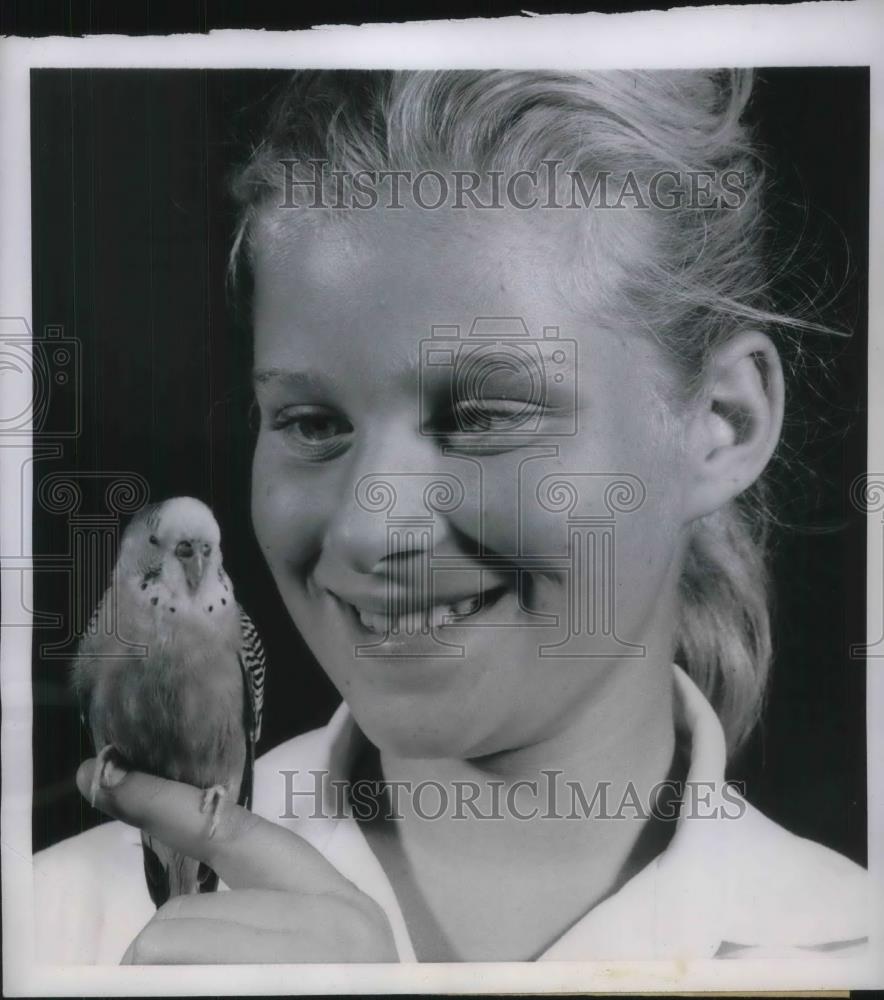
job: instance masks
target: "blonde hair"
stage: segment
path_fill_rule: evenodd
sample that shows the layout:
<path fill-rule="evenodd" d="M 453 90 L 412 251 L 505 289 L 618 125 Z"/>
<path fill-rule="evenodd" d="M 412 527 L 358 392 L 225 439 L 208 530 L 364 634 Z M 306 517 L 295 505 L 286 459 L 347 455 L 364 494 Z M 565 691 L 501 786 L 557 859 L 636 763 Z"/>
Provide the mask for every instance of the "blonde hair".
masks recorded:
<path fill-rule="evenodd" d="M 316 177 L 311 160 L 322 161 L 324 172 L 441 169 L 485 171 L 537 169 L 547 159 L 591 181 L 606 171 L 614 181 L 630 172 L 644 184 L 660 171 L 705 172 L 716 195 L 726 172 L 741 179 L 742 204 L 699 205 L 689 200 L 671 208 L 631 214 L 642 220 L 629 245 L 605 246 L 623 261 L 616 280 L 593 285 L 592 309 L 644 330 L 665 346 L 676 367 L 685 398 L 702 391 L 706 362 L 711 352 L 744 328 L 777 329 L 781 337 L 822 326 L 776 313 L 770 298 L 771 277 L 763 259 L 763 168 L 743 119 L 753 82 L 748 71 L 558 72 L 488 71 L 376 72 L 314 71 L 295 74 L 278 101 L 267 130 L 231 186 L 241 212 L 229 268 L 235 280 L 243 251 L 252 263 L 258 217 L 282 200 L 283 160 L 301 181 Z M 725 507 L 693 524 L 681 578 L 677 658 L 717 709 L 732 752 L 744 742 L 761 713 L 772 655 L 767 562 L 768 515 L 761 482 Z M 576 295 L 593 268 L 592 215 L 585 212 L 582 265 L 572 276 Z M 642 266 L 624 266 L 639 252 Z"/>

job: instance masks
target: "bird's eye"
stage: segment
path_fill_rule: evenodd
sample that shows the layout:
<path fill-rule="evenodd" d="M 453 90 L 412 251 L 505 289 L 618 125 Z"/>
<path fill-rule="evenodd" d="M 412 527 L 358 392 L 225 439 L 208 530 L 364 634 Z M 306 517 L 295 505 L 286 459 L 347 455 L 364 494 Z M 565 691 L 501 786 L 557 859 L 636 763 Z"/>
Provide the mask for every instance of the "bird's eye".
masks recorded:
<path fill-rule="evenodd" d="M 149 538 L 149 543 L 155 545 L 159 545 L 159 540 L 156 535 L 151 534 Z"/>

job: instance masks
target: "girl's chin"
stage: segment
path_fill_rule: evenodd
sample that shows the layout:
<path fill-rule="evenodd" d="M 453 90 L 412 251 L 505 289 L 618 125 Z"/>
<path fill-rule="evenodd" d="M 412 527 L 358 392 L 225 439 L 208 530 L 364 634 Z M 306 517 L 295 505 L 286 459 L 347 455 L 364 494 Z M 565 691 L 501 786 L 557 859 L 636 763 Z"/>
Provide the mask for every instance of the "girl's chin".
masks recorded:
<path fill-rule="evenodd" d="M 478 756 L 485 752 L 471 735 L 475 730 L 475 720 L 466 718 L 462 708 L 459 712 L 452 707 L 444 710 L 439 706 L 401 704 L 395 712 L 376 705 L 361 705 L 354 699 L 350 706 L 357 724 L 367 739 L 383 753 L 400 758 L 423 759 L 466 759 Z M 477 734 L 479 742 L 490 741 L 490 735 Z"/>

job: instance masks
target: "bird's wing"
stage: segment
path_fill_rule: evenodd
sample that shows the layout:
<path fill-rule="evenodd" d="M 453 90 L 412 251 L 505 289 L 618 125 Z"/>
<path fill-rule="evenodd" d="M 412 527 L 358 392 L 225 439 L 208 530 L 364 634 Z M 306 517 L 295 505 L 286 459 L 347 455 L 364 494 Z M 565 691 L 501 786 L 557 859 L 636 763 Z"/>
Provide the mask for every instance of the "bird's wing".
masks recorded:
<path fill-rule="evenodd" d="M 260 740 L 263 711 L 264 679 L 265 675 L 265 653 L 256 628 L 246 612 L 239 607 L 242 641 L 242 645 L 239 658 L 244 684 L 244 706 L 247 752 L 239 799 L 239 804 L 247 808 L 251 807 L 256 743 Z"/>
<path fill-rule="evenodd" d="M 246 738 L 246 754 L 237 802 L 239 806 L 250 809 L 252 804 L 254 769 L 257 742 L 260 738 L 263 708 L 265 665 L 265 653 L 256 627 L 242 607 L 238 605 L 242 643 L 238 656 L 244 691 L 243 719 Z M 207 864 L 199 863 L 196 882 L 199 892 L 203 893 L 216 891 L 218 884 L 218 876 Z M 146 873 L 153 865 L 148 856 L 149 847 L 143 840 Z M 152 897 L 156 903 L 164 888 L 160 884 L 158 896 L 151 887 Z M 151 886 L 151 873 L 148 873 L 148 882 Z"/>
<path fill-rule="evenodd" d="M 263 711 L 264 684 L 266 665 L 265 652 L 255 625 L 245 611 L 240 606 L 239 610 L 242 636 L 242 659 L 248 682 L 248 691 L 251 703 L 255 742 L 260 741 Z"/>

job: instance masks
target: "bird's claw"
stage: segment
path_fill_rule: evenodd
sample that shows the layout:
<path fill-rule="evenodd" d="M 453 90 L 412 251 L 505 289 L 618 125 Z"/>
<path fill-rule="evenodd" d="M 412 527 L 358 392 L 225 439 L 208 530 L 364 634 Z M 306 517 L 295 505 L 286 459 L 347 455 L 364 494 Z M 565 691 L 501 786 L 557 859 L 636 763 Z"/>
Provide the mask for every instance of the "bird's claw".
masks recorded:
<path fill-rule="evenodd" d="M 118 762 L 120 756 L 112 744 L 105 744 L 98 753 L 96 759 L 96 765 L 94 769 L 90 786 L 90 805 L 95 808 L 98 791 L 104 787 L 111 787 L 112 782 L 108 779 L 115 770 L 119 773 L 123 769 Z"/>
<path fill-rule="evenodd" d="M 222 804 L 226 798 L 228 793 L 226 787 L 222 785 L 214 785 L 204 791 L 200 809 L 201 813 L 211 812 L 211 823 L 208 836 L 210 840 L 214 835 L 218 825 L 220 809 Z"/>

